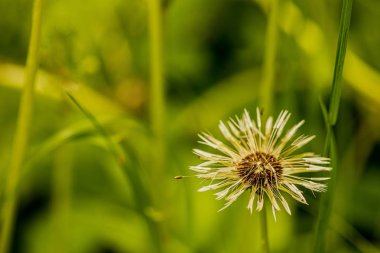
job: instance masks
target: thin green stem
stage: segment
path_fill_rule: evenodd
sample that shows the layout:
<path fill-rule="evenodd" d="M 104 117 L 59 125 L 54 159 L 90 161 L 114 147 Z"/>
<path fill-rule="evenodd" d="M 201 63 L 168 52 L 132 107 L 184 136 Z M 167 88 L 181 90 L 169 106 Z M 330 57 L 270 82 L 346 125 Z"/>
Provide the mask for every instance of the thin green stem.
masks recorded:
<path fill-rule="evenodd" d="M 153 135 L 155 140 L 155 146 L 154 150 L 155 158 L 156 172 L 160 171 L 164 165 L 165 152 L 164 133 L 165 111 L 165 88 L 163 70 L 162 22 L 161 0 L 148 0 L 149 16 L 149 25 L 150 47 L 150 73 L 151 91 L 150 114 Z"/>
<path fill-rule="evenodd" d="M 42 0 L 35 0 L 33 6 L 32 20 L 31 35 L 29 45 L 26 67 L 26 71 L 24 81 L 24 85 L 21 98 L 15 135 L 10 160 L 10 165 L 8 173 L 8 177 L 5 188 L 5 198 L 2 207 L 2 215 L 3 213 L 0 236 L 0 253 L 4 253 L 9 252 L 10 243 L 12 237 L 14 220 L 17 209 L 18 196 L 17 189 L 18 182 L 20 175 L 20 171 L 23 165 L 28 142 L 30 123 L 32 115 L 33 100 L 34 86 L 38 65 L 39 46 L 41 25 L 41 18 Z"/>
<path fill-rule="evenodd" d="M 111 153 L 115 158 L 115 160 L 118 164 L 122 164 L 126 160 L 125 156 L 118 146 L 113 142 L 111 137 L 94 115 L 80 104 L 74 96 L 67 92 L 66 93 L 69 98 L 74 104 L 84 115 L 92 124 L 99 134 L 104 138 Z M 121 171 L 115 174 L 119 174 L 120 178 L 124 178 L 127 176 Z"/>
<path fill-rule="evenodd" d="M 327 235 L 327 231 L 330 226 L 329 224 L 333 205 L 333 199 L 336 186 L 337 168 L 338 168 L 337 159 L 337 151 L 335 143 L 335 137 L 334 133 L 330 130 L 330 136 L 328 140 L 329 144 L 325 146 L 329 150 L 325 151 L 330 154 L 331 162 L 331 167 L 334 168 L 331 172 L 330 176 L 331 178 L 329 184 L 329 190 L 322 196 L 320 204 L 320 208 L 317 226 L 314 253 L 320 253 L 325 252 L 325 247 Z"/>
<path fill-rule="evenodd" d="M 343 70 L 346 52 L 348 36 L 350 25 L 351 16 L 352 10 L 353 0 L 344 0 L 343 3 L 341 15 L 340 28 L 337 48 L 335 65 L 332 86 L 332 90 L 330 98 L 329 117 L 330 122 L 331 126 L 335 126 L 337 119 L 339 110 L 340 100 L 342 88 Z"/>
<path fill-rule="evenodd" d="M 163 64 L 164 66 L 163 56 L 162 13 L 161 0 L 148 0 L 149 21 L 150 55 L 150 82 L 151 86 L 150 97 L 150 118 L 153 137 L 153 143 L 151 153 L 153 162 L 152 165 L 152 177 L 154 177 L 156 183 L 154 192 L 155 196 L 155 199 L 162 198 L 162 194 L 160 194 L 161 185 L 160 185 L 162 174 L 165 164 L 166 150 L 165 139 L 165 121 L 166 117 L 165 112 L 165 86 Z M 150 227 L 153 238 L 152 238 L 155 242 L 157 252 L 163 252 L 160 236 L 164 233 L 162 224 L 151 221 Z"/>
<path fill-rule="evenodd" d="M 316 230 L 314 252 L 319 253 L 325 252 L 327 231 L 329 226 L 334 194 L 336 186 L 336 180 L 338 168 L 337 167 L 337 149 L 335 143 L 335 125 L 337 120 L 342 89 L 342 77 L 349 30 L 352 10 L 353 0 L 344 0 L 342 8 L 340 23 L 339 37 L 337 45 L 336 58 L 330 98 L 330 103 L 328 115 L 325 108 L 322 107 L 326 123 L 327 133 L 324 152 L 325 156 L 329 155 L 331 159 L 331 165 L 333 169 L 331 175 L 331 179 L 329 183 L 329 191 L 322 196 Z"/>
<path fill-rule="evenodd" d="M 274 83 L 276 67 L 275 60 L 276 59 L 278 34 L 277 28 L 278 8 L 278 0 L 272 0 L 271 2 L 266 33 L 266 44 L 264 58 L 262 75 L 261 84 L 261 100 L 264 110 L 270 114 L 272 110 L 273 97 L 274 89 Z"/>
<path fill-rule="evenodd" d="M 267 221 L 267 217 L 265 205 L 264 205 L 263 209 L 260 213 L 260 218 L 261 232 L 261 236 L 262 252 L 265 253 L 270 253 L 269 245 L 268 228 Z"/>
<path fill-rule="evenodd" d="M 71 190 L 71 174 L 73 157 L 69 146 L 66 144 L 61 147 L 57 150 L 54 162 L 55 166 L 54 167 L 52 178 L 53 181 L 52 186 L 52 211 L 54 219 L 54 234 L 53 232 L 54 240 L 54 252 L 58 253 L 62 253 L 69 252 L 70 247 L 69 228 L 69 222 L 71 195 L 70 188 Z"/>
<path fill-rule="evenodd" d="M 266 43 L 263 66 L 261 84 L 260 97 L 260 101 L 264 110 L 269 114 L 272 112 L 272 108 L 274 88 L 274 78 L 276 67 L 275 62 L 277 50 L 277 28 L 278 6 L 278 0 L 272 0 L 270 7 L 267 27 L 266 32 L 266 37 L 265 41 Z M 263 253 L 269 253 L 270 251 L 269 246 L 268 231 L 266 210 L 265 205 L 263 209 L 260 213 L 261 235 L 261 241 Z"/>

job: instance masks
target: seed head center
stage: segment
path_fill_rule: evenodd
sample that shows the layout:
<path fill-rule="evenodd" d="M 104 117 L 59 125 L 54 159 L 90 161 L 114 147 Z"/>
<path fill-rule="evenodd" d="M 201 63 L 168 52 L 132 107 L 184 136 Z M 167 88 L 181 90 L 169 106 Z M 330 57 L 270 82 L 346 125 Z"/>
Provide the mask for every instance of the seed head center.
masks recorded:
<path fill-rule="evenodd" d="M 275 186 L 281 179 L 283 169 L 280 162 L 272 155 L 268 154 L 264 152 L 255 152 L 243 158 L 237 165 L 237 172 L 240 178 L 242 178 L 243 182 L 252 186 L 257 187 Z"/>

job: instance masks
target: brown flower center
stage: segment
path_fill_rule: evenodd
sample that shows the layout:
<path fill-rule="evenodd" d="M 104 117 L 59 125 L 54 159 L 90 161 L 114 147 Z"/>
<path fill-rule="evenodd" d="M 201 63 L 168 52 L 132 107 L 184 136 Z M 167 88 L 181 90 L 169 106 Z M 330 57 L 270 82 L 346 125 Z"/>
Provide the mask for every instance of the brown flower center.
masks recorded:
<path fill-rule="evenodd" d="M 242 159 L 237 165 L 237 171 L 238 175 L 242 178 L 243 182 L 252 186 L 256 188 L 270 186 L 275 186 L 281 179 L 283 169 L 280 162 L 272 155 L 262 152 L 256 152 L 249 155 Z"/>

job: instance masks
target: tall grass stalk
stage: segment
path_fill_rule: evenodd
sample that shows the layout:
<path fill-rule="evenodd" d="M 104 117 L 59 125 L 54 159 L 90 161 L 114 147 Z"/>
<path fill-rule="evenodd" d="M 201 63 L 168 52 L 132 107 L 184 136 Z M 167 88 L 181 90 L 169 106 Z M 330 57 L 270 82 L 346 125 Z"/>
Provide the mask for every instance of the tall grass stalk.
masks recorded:
<path fill-rule="evenodd" d="M 150 116 L 155 145 L 154 152 L 153 152 L 156 170 L 157 174 L 163 168 L 165 160 L 165 140 L 164 135 L 165 111 L 165 88 L 163 68 L 163 52 L 162 17 L 161 0 L 148 0 L 149 18 L 150 53 L 150 81 L 151 85 L 150 102 Z"/>
<path fill-rule="evenodd" d="M 337 48 L 335 65 L 332 85 L 332 89 L 330 99 L 329 116 L 329 120 L 331 127 L 335 126 L 337 119 L 339 110 L 340 100 L 342 88 L 343 70 L 346 52 L 348 36 L 351 18 L 353 0 L 343 0 L 342 12 L 341 13 L 340 28 Z"/>
<path fill-rule="evenodd" d="M 260 93 L 262 107 L 268 114 L 272 113 L 272 109 L 274 89 L 274 83 L 276 67 L 275 61 L 277 52 L 278 29 L 277 25 L 278 11 L 278 0 L 271 0 L 267 27 L 266 33 L 265 44 L 266 45 L 265 50 L 262 74 L 261 85 L 261 95 Z"/>
<path fill-rule="evenodd" d="M 10 243 L 12 238 L 15 215 L 16 215 L 17 209 L 18 196 L 17 187 L 20 176 L 20 172 L 23 165 L 28 143 L 29 131 L 33 105 L 34 86 L 38 65 L 41 23 L 42 0 L 35 0 L 33 4 L 32 19 L 31 35 L 30 37 L 24 82 L 20 104 L 16 129 L 10 159 L 10 164 L 5 189 L 5 198 L 2 207 L 2 219 L 0 237 L 0 253 L 4 253 L 9 252 Z"/>
<path fill-rule="evenodd" d="M 324 155 L 330 155 L 333 170 L 331 176 L 332 178 L 329 183 L 329 191 L 322 197 L 320 207 L 319 215 L 317 223 L 314 252 L 319 253 L 325 252 L 326 237 L 332 206 L 333 198 L 336 186 L 337 168 L 337 149 L 335 143 L 335 127 L 338 115 L 342 88 L 342 76 L 344 64 L 347 45 L 348 35 L 350 24 L 353 0 L 344 0 L 343 2 L 340 22 L 339 35 L 337 46 L 336 57 L 332 85 L 332 89 L 330 97 L 329 111 L 323 108 L 327 131 L 326 142 L 325 144 Z"/>
<path fill-rule="evenodd" d="M 151 127 L 153 135 L 153 145 L 151 149 L 152 162 L 151 164 L 153 169 L 152 176 L 156 181 L 154 193 L 157 199 L 162 197 L 161 191 L 162 187 L 160 184 L 165 162 L 166 153 L 165 138 L 165 121 L 166 117 L 165 110 L 165 92 L 163 51 L 162 12 L 162 0 L 148 0 L 149 37 L 150 41 L 150 85 L 150 115 Z M 163 251 L 160 238 L 164 231 L 161 223 L 155 223 L 150 226 L 152 237 L 156 242 L 156 252 L 161 252 Z M 155 231 L 160 231 L 160 234 L 155 233 Z"/>
<path fill-rule="evenodd" d="M 66 144 L 57 149 L 54 161 L 54 166 L 52 176 L 52 206 L 51 206 L 54 219 L 53 248 L 55 253 L 61 253 L 70 252 L 70 239 L 69 226 L 71 194 L 70 190 L 72 185 L 71 180 L 72 174 L 71 176 L 73 158 L 72 153 L 68 144 Z"/>

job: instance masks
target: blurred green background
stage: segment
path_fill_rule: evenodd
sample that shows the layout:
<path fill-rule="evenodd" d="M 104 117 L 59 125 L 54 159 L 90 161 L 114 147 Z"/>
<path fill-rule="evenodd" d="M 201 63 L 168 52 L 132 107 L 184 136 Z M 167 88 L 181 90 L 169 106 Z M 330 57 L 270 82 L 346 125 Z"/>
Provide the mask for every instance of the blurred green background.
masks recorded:
<path fill-rule="evenodd" d="M 88 1 L 45 1 L 43 6 L 40 71 L 38 75 L 30 142 L 18 189 L 20 197 L 11 252 L 39 253 L 44 252 L 179 252 L 260 252 L 258 212 L 251 215 L 246 208 L 247 194 L 223 212 L 217 212 L 224 202 L 214 200 L 212 193 L 196 193 L 202 182 L 193 177 L 180 180 L 172 179 L 177 175 L 194 175 L 187 167 L 199 163 L 191 148 L 199 147 L 197 133 L 204 131 L 217 132 L 218 121 L 240 113 L 245 107 L 253 113 L 258 104 L 264 50 L 268 8 L 268 1 L 228 0 L 168 0 L 163 3 L 164 63 L 166 91 L 165 145 L 167 154 L 158 161 L 149 118 L 150 85 L 149 70 L 149 47 L 147 2 L 142 0 L 96 0 Z M 380 0 L 361 0 L 354 3 L 344 75 L 344 84 L 337 133 L 339 163 L 337 183 L 327 245 L 329 252 L 380 252 L 380 18 Z M 303 132 L 318 136 L 306 149 L 322 154 L 326 132 L 319 103 L 319 97 L 327 102 L 333 74 L 341 1 L 321 1 L 279 0 L 278 38 L 273 112 L 277 115 L 282 108 L 292 111 L 291 124 L 306 119 Z M 0 195 L 2 200 L 15 126 L 29 38 L 32 0 L 1 0 L 0 5 Z M 320 195 L 305 191 L 310 205 L 302 206 L 290 199 L 292 216 L 280 211 L 276 222 L 269 216 L 270 245 L 273 252 L 312 252 Z M 84 109 L 95 117 L 94 122 L 64 93 L 68 91 Z"/>

